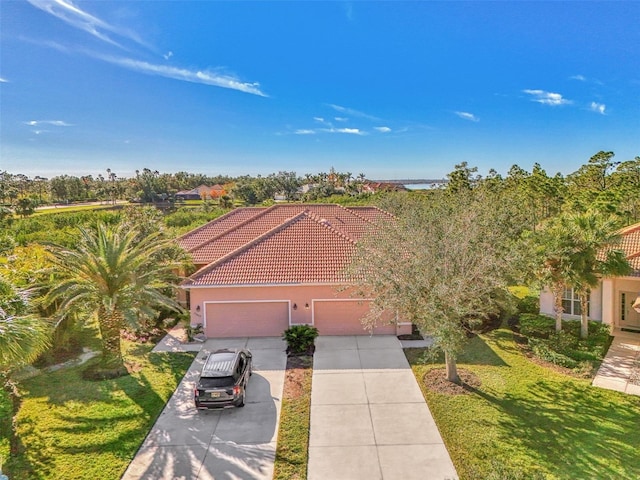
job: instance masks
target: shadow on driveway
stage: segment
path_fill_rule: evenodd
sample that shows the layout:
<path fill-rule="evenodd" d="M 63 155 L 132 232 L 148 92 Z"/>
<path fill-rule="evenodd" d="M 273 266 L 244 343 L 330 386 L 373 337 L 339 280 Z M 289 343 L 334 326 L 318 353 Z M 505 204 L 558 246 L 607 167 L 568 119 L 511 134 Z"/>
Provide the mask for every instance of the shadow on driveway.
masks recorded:
<path fill-rule="evenodd" d="M 245 407 L 220 410 L 196 410 L 193 401 L 193 388 L 207 353 L 198 356 L 171 398 L 122 478 L 126 480 L 141 479 L 227 479 L 238 478 L 252 480 L 272 479 L 277 437 L 277 429 L 285 370 L 255 370 L 249 382 Z M 277 353 L 271 350 L 253 350 L 256 367 Z M 277 363 L 286 364 L 285 352 L 276 352 L 285 360 Z"/>

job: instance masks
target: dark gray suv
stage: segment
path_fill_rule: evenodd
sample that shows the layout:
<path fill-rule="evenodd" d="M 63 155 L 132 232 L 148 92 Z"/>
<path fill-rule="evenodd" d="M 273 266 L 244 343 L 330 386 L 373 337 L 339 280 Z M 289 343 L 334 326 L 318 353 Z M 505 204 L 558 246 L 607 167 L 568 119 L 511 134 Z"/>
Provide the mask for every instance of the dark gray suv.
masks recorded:
<path fill-rule="evenodd" d="M 234 406 L 243 407 L 245 403 L 246 388 L 252 371 L 252 355 L 248 350 L 242 349 L 231 350 L 227 349 L 216 350 L 208 356 L 196 385 L 194 392 L 195 407 L 202 409 L 230 407 Z"/>

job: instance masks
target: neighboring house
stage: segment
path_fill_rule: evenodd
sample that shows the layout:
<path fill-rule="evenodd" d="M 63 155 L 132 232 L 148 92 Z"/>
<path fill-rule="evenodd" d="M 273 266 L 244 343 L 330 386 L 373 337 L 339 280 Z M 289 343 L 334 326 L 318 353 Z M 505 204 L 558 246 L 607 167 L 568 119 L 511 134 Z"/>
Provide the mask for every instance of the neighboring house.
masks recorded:
<path fill-rule="evenodd" d="M 590 297 L 588 314 L 590 319 L 601 321 L 615 328 L 624 328 L 640 330 L 640 313 L 633 309 L 634 302 L 640 295 L 640 222 L 624 229 L 620 232 L 622 237 L 620 248 L 624 251 L 633 271 L 629 276 L 621 277 L 603 278 L 597 287 L 592 290 Z M 572 288 L 567 288 L 565 292 L 563 302 L 564 311 L 563 318 L 580 318 L 580 303 Z M 544 290 L 540 297 L 540 310 L 542 314 L 554 315 L 554 305 L 553 296 L 549 290 Z"/>
<path fill-rule="evenodd" d="M 356 250 L 356 243 L 375 222 L 393 219 L 391 215 L 375 207 L 344 207 L 336 205 L 280 204 L 270 207 L 238 208 L 180 237 L 177 242 L 190 254 L 198 270 L 182 283 L 182 287 L 188 291 L 192 325 L 202 324 L 207 337 L 279 336 L 293 324 L 313 324 L 322 335 L 364 335 L 371 333 L 361 325 L 361 318 L 368 312 L 370 299 L 352 298 L 349 291 L 350 282 L 345 269 Z M 390 317 L 395 323 L 375 326 L 373 334 L 396 334 L 411 333 L 411 325 Z"/>
<path fill-rule="evenodd" d="M 216 198 L 221 195 L 212 194 L 212 192 L 216 192 L 220 193 L 224 191 L 224 188 L 220 185 L 216 185 L 213 186 L 201 185 L 191 190 L 178 191 L 175 195 L 176 199 L 181 200 L 199 200 L 211 198 Z"/>

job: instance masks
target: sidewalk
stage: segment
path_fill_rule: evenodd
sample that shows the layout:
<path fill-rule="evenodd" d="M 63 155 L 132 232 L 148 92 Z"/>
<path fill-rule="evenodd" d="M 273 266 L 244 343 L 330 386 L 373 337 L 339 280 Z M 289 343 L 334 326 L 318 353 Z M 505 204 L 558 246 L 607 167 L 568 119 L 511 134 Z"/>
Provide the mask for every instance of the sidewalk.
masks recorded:
<path fill-rule="evenodd" d="M 617 330 L 613 332 L 614 339 L 591 385 L 607 389 L 615 390 L 629 394 L 640 395 L 640 333 L 632 333 Z"/>
<path fill-rule="evenodd" d="M 186 335 L 184 332 L 184 328 L 176 326 L 170 330 L 158 344 L 154 347 L 153 352 L 186 352 L 193 351 L 197 352 L 201 350 L 203 346 L 203 342 L 197 342 L 187 343 L 183 341 L 186 340 Z"/>

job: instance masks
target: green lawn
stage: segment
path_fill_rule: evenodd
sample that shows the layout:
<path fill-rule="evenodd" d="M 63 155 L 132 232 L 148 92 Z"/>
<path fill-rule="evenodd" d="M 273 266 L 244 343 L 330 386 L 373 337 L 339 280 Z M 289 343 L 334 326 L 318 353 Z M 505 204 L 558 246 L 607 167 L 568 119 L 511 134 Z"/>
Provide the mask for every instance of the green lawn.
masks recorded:
<path fill-rule="evenodd" d="M 6 391 L 2 388 L 0 388 L 0 471 L 2 471 L 4 463 L 9 456 L 10 449 L 10 445 L 9 441 L 10 437 L 11 421 L 11 401 Z"/>
<path fill-rule="evenodd" d="M 312 382 L 312 367 L 313 361 L 312 357 L 292 357 L 300 361 L 295 368 L 288 362 L 285 380 L 279 426 L 277 447 L 274 468 L 273 480 L 306 480 L 310 421 L 311 386 Z"/>
<path fill-rule="evenodd" d="M 193 354 L 149 353 L 153 345 L 138 345 L 125 342 L 128 361 L 135 365 L 131 375 L 114 380 L 95 382 L 83 380 L 81 374 L 83 366 L 39 376 L 22 382 L 20 388 L 24 399 L 17 417 L 17 431 L 22 447 L 21 455 L 13 459 L 6 466 L 12 480 L 41 479 L 117 479 L 121 476 L 170 396 L 193 360 Z"/>
<path fill-rule="evenodd" d="M 472 339 L 459 361 L 459 367 L 472 371 L 481 379 L 482 385 L 471 394 L 452 396 L 435 393 L 426 389 L 422 380 L 426 371 L 444 365 L 420 364 L 422 349 L 408 349 L 406 353 L 452 458 L 461 479 L 522 479 L 537 478 L 560 479 L 625 479 L 640 478 L 640 398 L 590 386 L 590 380 L 575 378 L 537 364 L 526 358 L 515 344 L 511 330 L 503 328 Z"/>

